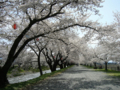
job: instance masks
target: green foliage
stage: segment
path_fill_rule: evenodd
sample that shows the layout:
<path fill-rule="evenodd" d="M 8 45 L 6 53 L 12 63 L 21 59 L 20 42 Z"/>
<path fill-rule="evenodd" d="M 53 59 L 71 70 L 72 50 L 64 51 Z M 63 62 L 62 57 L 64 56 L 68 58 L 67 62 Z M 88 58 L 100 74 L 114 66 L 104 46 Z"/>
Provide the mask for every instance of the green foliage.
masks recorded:
<path fill-rule="evenodd" d="M 22 75 L 19 73 L 17 73 L 13 75 L 14 77 Z"/>
<path fill-rule="evenodd" d="M 8 71 L 8 74 L 11 74 L 13 69 L 19 68 L 17 67 L 19 66 L 13 66 L 15 67 L 11 67 Z M 25 71 L 21 68 L 17 70 L 20 72 L 24 72 Z"/>
<path fill-rule="evenodd" d="M 13 66 L 15 67 L 12 67 L 8 70 L 8 74 L 11 74 L 13 69 L 14 69 L 18 66 Z"/>
<path fill-rule="evenodd" d="M 32 71 L 34 73 L 35 72 L 39 72 L 39 69 L 33 69 L 29 70 Z"/>
<path fill-rule="evenodd" d="M 42 70 L 44 71 L 45 70 L 49 70 L 49 67 L 45 66 L 41 66 Z M 39 69 L 35 69 L 31 68 L 30 71 L 35 72 L 39 72 Z"/>
<path fill-rule="evenodd" d="M 45 66 L 42 66 L 42 70 L 49 70 L 49 67 Z"/>
<path fill-rule="evenodd" d="M 24 70 L 20 68 L 20 69 L 17 70 L 20 72 L 24 72 Z"/>
<path fill-rule="evenodd" d="M 41 76 L 34 79 L 29 80 L 24 82 L 12 84 L 10 84 L 4 88 L 1 88 L 0 90 L 21 90 L 31 86 L 32 85 L 36 85 L 34 84 L 41 83 L 39 82 L 47 78 L 48 77 L 50 77 L 58 74 L 65 71 L 66 70 L 71 67 L 73 66 L 69 66 L 69 67 L 59 70 L 58 70 L 54 72 L 45 74 Z"/>

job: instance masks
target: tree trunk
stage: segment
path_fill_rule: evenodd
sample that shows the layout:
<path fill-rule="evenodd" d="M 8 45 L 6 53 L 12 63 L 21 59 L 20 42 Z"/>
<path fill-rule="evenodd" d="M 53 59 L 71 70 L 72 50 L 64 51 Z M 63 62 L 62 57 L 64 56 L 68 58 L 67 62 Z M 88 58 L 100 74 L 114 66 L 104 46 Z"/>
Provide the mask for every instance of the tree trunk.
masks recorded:
<path fill-rule="evenodd" d="M 90 67 L 92 67 L 92 64 L 90 64 Z"/>
<path fill-rule="evenodd" d="M 58 65 L 60 66 L 60 69 L 63 69 L 63 64 Z"/>
<path fill-rule="evenodd" d="M 9 84 L 8 80 L 7 79 L 7 73 L 13 62 L 14 62 L 15 58 L 17 58 L 17 57 L 22 50 L 25 46 L 26 44 L 22 46 L 19 50 L 21 51 L 15 56 L 16 53 L 15 53 L 20 41 L 21 41 L 24 36 L 31 27 L 35 22 L 33 23 L 32 21 L 23 31 L 15 40 L 9 52 L 5 65 L 1 68 L 0 73 L 0 87 L 7 86 L 5 85 Z"/>
<path fill-rule="evenodd" d="M 97 69 L 96 62 L 94 62 L 94 69 Z"/>
<path fill-rule="evenodd" d="M 53 69 L 51 64 L 47 62 L 51 71 L 52 73 L 53 71 Z"/>
<path fill-rule="evenodd" d="M 119 67 L 118 65 L 117 68 L 118 72 L 120 68 Z"/>
<path fill-rule="evenodd" d="M 65 63 L 64 63 L 64 67 L 65 69 L 67 64 Z"/>
<path fill-rule="evenodd" d="M 7 73 L 12 64 L 14 60 L 12 57 L 9 57 L 13 59 L 10 59 L 8 58 L 4 66 L 1 68 L 0 73 L 0 87 L 4 87 L 8 84 L 9 84 L 8 80 L 7 79 Z"/>
<path fill-rule="evenodd" d="M 53 67 L 53 71 L 56 71 L 57 64 L 54 62 Z"/>
<path fill-rule="evenodd" d="M 14 65 L 11 67 L 14 68 Z"/>
<path fill-rule="evenodd" d="M 2 88 L 9 84 L 9 83 L 7 79 L 7 74 L 2 68 L 0 71 L 0 88 Z"/>
<path fill-rule="evenodd" d="M 40 53 L 39 51 L 38 60 L 38 65 L 41 77 L 43 74 L 40 62 Z"/>
<path fill-rule="evenodd" d="M 107 61 L 105 61 L 105 71 L 107 71 Z"/>

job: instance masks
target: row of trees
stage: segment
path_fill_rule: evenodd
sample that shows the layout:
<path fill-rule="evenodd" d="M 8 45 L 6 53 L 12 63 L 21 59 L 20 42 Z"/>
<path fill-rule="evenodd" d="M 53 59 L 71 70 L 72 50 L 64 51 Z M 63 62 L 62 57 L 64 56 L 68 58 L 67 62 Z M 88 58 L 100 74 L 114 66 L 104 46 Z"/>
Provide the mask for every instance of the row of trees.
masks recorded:
<path fill-rule="evenodd" d="M 56 70 L 56 66 L 59 65 L 61 69 L 62 68 L 66 66 L 67 62 L 67 60 L 78 60 L 80 56 L 81 58 L 82 56 L 85 60 L 89 60 L 93 57 L 91 57 L 91 53 L 88 51 L 87 44 L 94 34 L 102 35 L 105 32 L 109 32 L 113 30 L 114 30 L 113 25 L 111 25 L 101 26 L 98 22 L 94 22 L 87 20 L 90 16 L 89 12 L 93 13 L 98 14 L 98 10 L 94 8 L 98 8 L 101 7 L 102 0 L 49 0 L 14 0 L 16 1 L 3 0 L 0 4 L 0 33 L 1 45 L 4 45 L 4 47 L 10 47 L 7 52 L 6 55 L 6 61 L 4 65 L 0 68 L 0 87 L 4 87 L 9 83 L 7 79 L 7 73 L 10 68 L 14 62 L 21 54 L 24 50 L 26 50 L 31 49 L 35 54 L 37 56 L 39 69 L 40 69 L 40 73 L 42 76 L 42 72 L 40 64 L 40 58 L 42 53 L 45 57 L 45 59 L 49 66 L 52 72 Z M 76 35 L 79 31 L 85 31 L 84 37 L 80 37 Z M 10 26 L 14 25 L 14 29 Z"/>
<path fill-rule="evenodd" d="M 105 70 L 109 70 L 107 68 L 108 61 L 112 60 L 113 61 L 117 63 L 118 65 L 120 61 L 120 45 L 119 47 L 120 42 L 119 38 L 120 30 L 119 32 L 120 28 L 120 12 L 115 12 L 114 15 L 114 20 L 115 20 L 113 24 L 114 26 L 113 25 L 114 30 L 110 29 L 107 31 L 108 30 L 98 33 L 100 34 L 94 33 L 95 36 L 94 39 L 95 40 L 99 41 L 97 42 L 99 43 L 95 43 L 99 45 L 93 49 L 89 48 L 87 48 L 87 51 L 85 53 L 88 55 L 89 59 L 89 60 L 83 58 L 84 61 L 82 63 L 90 64 L 94 63 L 95 69 L 96 67 L 96 63 L 101 63 L 103 64 L 104 62 L 105 66 Z M 119 68 L 119 65 L 115 66 L 117 67 L 118 66 Z"/>

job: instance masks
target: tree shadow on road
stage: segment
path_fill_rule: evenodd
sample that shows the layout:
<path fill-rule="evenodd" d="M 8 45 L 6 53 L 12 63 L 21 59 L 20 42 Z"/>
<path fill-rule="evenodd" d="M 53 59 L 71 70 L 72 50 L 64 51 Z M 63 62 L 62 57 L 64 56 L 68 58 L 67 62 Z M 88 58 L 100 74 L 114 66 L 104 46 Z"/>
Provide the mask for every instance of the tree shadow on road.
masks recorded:
<path fill-rule="evenodd" d="M 116 80 L 116 79 L 108 77 L 107 76 L 105 80 L 98 81 L 92 80 L 87 80 L 84 78 L 67 79 L 63 78 L 56 78 L 50 79 L 46 81 L 45 81 L 42 83 L 38 85 L 37 85 L 30 90 L 48 90 L 46 89 L 53 90 L 74 90 L 72 89 L 77 90 L 85 89 L 96 90 L 115 90 L 117 89 L 112 89 L 113 86 L 118 87 L 120 88 L 119 86 L 119 82 L 117 81 Z"/>

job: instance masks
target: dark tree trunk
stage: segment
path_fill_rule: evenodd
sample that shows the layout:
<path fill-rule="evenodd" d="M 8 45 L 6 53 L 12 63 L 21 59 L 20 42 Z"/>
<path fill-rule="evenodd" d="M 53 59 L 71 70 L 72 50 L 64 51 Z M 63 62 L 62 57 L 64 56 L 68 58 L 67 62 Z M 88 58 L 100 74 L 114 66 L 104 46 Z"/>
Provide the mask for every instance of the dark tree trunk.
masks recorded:
<path fill-rule="evenodd" d="M 90 67 L 92 67 L 92 64 L 90 64 Z"/>
<path fill-rule="evenodd" d="M 39 51 L 38 60 L 38 65 L 41 77 L 43 74 L 40 61 L 40 53 Z"/>
<path fill-rule="evenodd" d="M 118 72 L 120 69 L 118 65 L 117 68 Z"/>
<path fill-rule="evenodd" d="M 33 24 L 33 22 L 29 24 L 23 31 L 15 40 L 9 52 L 5 65 L 1 68 L 0 73 L 0 87 L 5 86 L 7 83 L 8 85 L 7 74 L 7 73 L 13 62 L 14 62 L 15 58 L 17 58 L 17 57 L 22 50 L 25 46 L 23 44 L 23 48 L 22 46 L 18 51 L 21 51 L 16 53 L 18 54 L 15 53 L 20 41 L 21 41 L 23 37 L 35 22 Z M 25 45 L 26 45 L 26 44 L 25 43 Z M 15 54 L 16 54 L 16 55 L 15 56 Z"/>
<path fill-rule="evenodd" d="M 56 71 L 57 63 L 54 62 L 53 67 L 53 71 Z"/>
<path fill-rule="evenodd" d="M 60 66 L 60 69 L 63 69 L 63 64 L 58 65 Z"/>
<path fill-rule="evenodd" d="M 48 64 L 51 71 L 52 73 L 53 71 L 53 69 L 51 64 L 49 62 Z"/>
<path fill-rule="evenodd" d="M 11 67 L 14 68 L 14 65 Z"/>
<path fill-rule="evenodd" d="M 64 67 L 65 69 L 67 64 L 65 63 L 64 63 Z"/>
<path fill-rule="evenodd" d="M 109 70 L 107 68 L 107 61 L 105 61 L 105 71 Z"/>
<path fill-rule="evenodd" d="M 4 87 L 9 84 L 8 80 L 7 79 L 7 74 L 2 68 L 0 71 L 0 88 Z"/>
<path fill-rule="evenodd" d="M 94 62 L 94 69 L 97 69 L 96 62 Z"/>
<path fill-rule="evenodd" d="M 15 59 L 8 59 L 10 58 L 8 58 L 4 66 L 1 68 L 0 73 L 0 87 L 4 87 L 8 84 L 9 84 L 8 80 L 7 79 L 7 73 L 12 64 L 14 60 Z M 11 58 L 13 56 L 9 57 Z"/>

